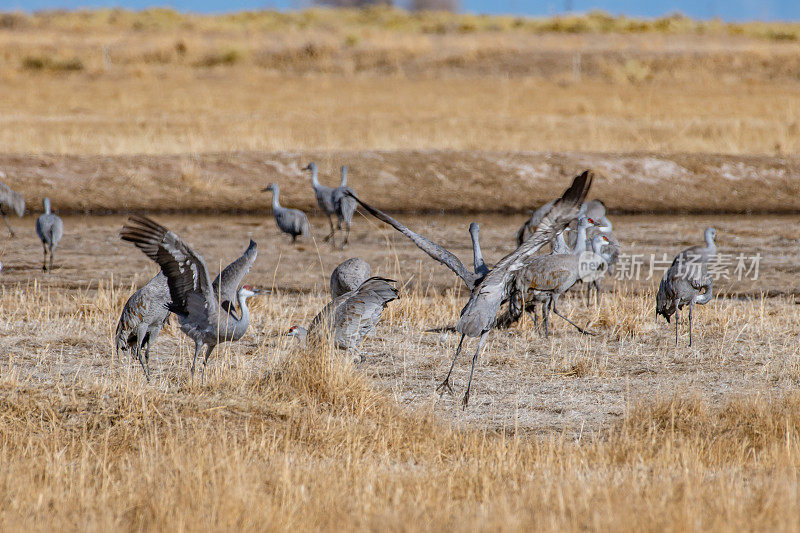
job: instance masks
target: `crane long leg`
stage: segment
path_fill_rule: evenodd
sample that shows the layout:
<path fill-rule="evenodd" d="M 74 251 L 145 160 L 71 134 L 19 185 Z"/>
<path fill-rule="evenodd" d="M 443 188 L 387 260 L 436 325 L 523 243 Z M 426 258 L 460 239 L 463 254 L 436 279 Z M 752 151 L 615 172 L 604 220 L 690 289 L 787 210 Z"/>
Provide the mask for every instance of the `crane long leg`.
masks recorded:
<path fill-rule="evenodd" d="M 43 264 L 42 269 L 43 271 L 47 271 L 47 247 L 45 243 L 43 243 Z"/>
<path fill-rule="evenodd" d="M 330 228 L 330 233 L 323 239 L 323 243 L 328 241 L 334 236 L 335 230 L 331 215 L 329 213 L 328 217 Z"/>
<path fill-rule="evenodd" d="M 55 245 L 52 245 L 50 249 L 50 259 L 49 270 L 51 271 L 53 270 L 54 256 Z"/>
<path fill-rule="evenodd" d="M 0 212 L 11 237 L 15 237 L 15 234 L 6 215 L 5 211 L 1 206 L 0 208 Z"/>
<path fill-rule="evenodd" d="M 690 302 L 689 307 L 689 347 L 693 346 L 692 345 L 692 322 L 693 306 L 693 302 Z"/>
<path fill-rule="evenodd" d="M 678 344 L 678 334 L 679 316 L 679 312 L 676 306 L 675 311 L 675 345 L 677 348 Z"/>
<path fill-rule="evenodd" d="M 563 319 L 576 328 L 580 332 L 585 335 L 596 335 L 595 333 L 580 327 L 563 315 L 557 310 L 555 300 L 553 300 L 552 309 L 555 314 Z"/>
<path fill-rule="evenodd" d="M 460 353 L 465 336 L 465 334 L 462 334 L 454 357 L 452 361 L 451 366 L 447 375 L 443 382 L 438 386 L 437 385 L 436 391 L 442 393 L 445 391 L 452 392 L 452 388 L 450 384 L 450 377 L 456 361 Z"/>
<path fill-rule="evenodd" d="M 544 328 L 544 333 L 545 337 L 549 337 L 549 318 L 551 299 L 548 298 L 542 305 L 543 324 Z"/>
<path fill-rule="evenodd" d="M 203 362 L 202 373 L 202 383 L 204 384 L 205 371 L 207 363 L 208 360 L 211 353 L 214 349 L 216 345 L 214 344 L 210 344 L 212 345 L 208 345 L 205 354 Z"/>
<path fill-rule="evenodd" d="M 483 347 L 490 330 L 486 330 L 481 336 L 479 340 L 478 346 L 473 357 L 469 379 L 466 391 L 464 397 L 462 401 L 462 408 L 465 409 L 468 403 L 470 391 L 471 383 L 473 376 L 475 365 L 478 357 Z"/>
<path fill-rule="evenodd" d="M 347 222 L 345 222 L 345 237 L 342 246 L 343 249 L 349 242 L 349 237 L 351 229 L 351 223 Z"/>
<path fill-rule="evenodd" d="M 149 382 L 149 378 L 148 371 L 144 362 L 142 355 L 142 348 L 145 341 L 146 330 L 141 326 L 137 328 L 135 354 L 142 367 L 145 376 L 147 381 Z"/>
<path fill-rule="evenodd" d="M 196 342 L 196 344 L 195 351 L 191 368 L 191 370 L 192 384 L 194 378 L 196 362 L 199 354 L 204 347 L 204 344 L 201 342 Z"/>

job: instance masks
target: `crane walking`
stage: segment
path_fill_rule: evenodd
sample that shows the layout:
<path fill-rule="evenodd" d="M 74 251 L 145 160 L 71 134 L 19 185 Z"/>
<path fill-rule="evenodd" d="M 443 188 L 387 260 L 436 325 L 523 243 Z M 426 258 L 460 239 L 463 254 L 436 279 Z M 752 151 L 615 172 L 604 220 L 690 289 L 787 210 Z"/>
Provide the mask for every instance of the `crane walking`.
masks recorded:
<path fill-rule="evenodd" d="M 0 212 L 7 227 L 10 236 L 13 238 L 15 234 L 7 218 L 6 209 L 12 210 L 16 213 L 18 217 L 22 218 L 25 210 L 25 204 L 24 197 L 19 193 L 13 190 L 0 180 Z M 0 173 L 0 176 L 5 177 L 5 173 Z"/>
<path fill-rule="evenodd" d="M 193 379 L 198 356 L 205 350 L 203 365 L 204 369 L 212 350 L 220 343 L 239 340 L 246 332 L 250 322 L 250 315 L 246 300 L 261 292 L 246 284 L 235 292 L 240 311 L 239 317 L 232 309 L 233 305 L 223 306 L 220 300 L 228 290 L 244 277 L 257 254 L 256 246 L 253 240 L 243 255 L 249 257 L 231 271 L 232 279 L 238 280 L 235 284 L 227 280 L 224 271 L 220 276 L 219 288 L 216 293 L 203 258 L 195 252 L 177 235 L 149 218 L 141 216 L 131 216 L 121 232 L 122 240 L 132 243 L 151 259 L 160 265 L 168 283 L 171 301 L 168 309 L 177 315 L 182 331 L 195 342 L 195 349 L 191 370 Z"/>
<path fill-rule="evenodd" d="M 320 184 L 318 180 L 318 169 L 316 163 L 312 162 L 302 169 L 302 170 L 311 172 L 312 180 L 312 185 L 319 208 L 327 215 L 330 227 L 330 233 L 323 239 L 324 243 L 333 238 L 335 231 L 332 218 L 336 213 L 333 194 L 335 189 Z"/>
<path fill-rule="evenodd" d="M 478 338 L 478 346 L 473 356 L 469 379 L 462 404 L 465 408 L 468 403 L 472 378 L 476 361 L 490 331 L 495 324 L 500 307 L 511 295 L 515 288 L 517 278 L 523 273 L 531 258 L 545 243 L 552 241 L 577 214 L 589 190 L 594 176 L 592 172 L 586 171 L 574 179 L 571 185 L 557 201 L 543 218 L 536 230 L 522 245 L 499 261 L 494 268 L 482 275 L 468 270 L 458 258 L 445 248 L 410 230 L 391 217 L 356 198 L 360 205 L 369 213 L 400 231 L 431 257 L 449 268 L 460 277 L 470 291 L 470 297 L 461 314 L 455 329 L 462 334 L 449 371 L 443 382 L 436 388 L 440 391 L 452 391 L 450 377 L 466 336 Z"/>
<path fill-rule="evenodd" d="M 37 218 L 36 225 L 36 231 L 43 245 L 44 254 L 42 270 L 47 272 L 48 268 L 47 261 L 49 252 L 49 270 L 52 271 L 54 259 L 54 252 L 63 235 L 63 222 L 61 218 L 51 212 L 50 198 L 44 198 L 43 203 L 44 213 Z"/>
<path fill-rule="evenodd" d="M 307 217 L 303 212 L 297 209 L 287 208 L 281 206 L 279 200 L 280 189 L 278 185 L 274 183 L 270 183 L 267 187 L 261 190 L 261 192 L 272 192 L 273 196 L 272 203 L 273 216 L 279 229 L 292 237 L 292 243 L 296 243 L 297 235 L 308 236 L 310 227 Z"/>
<path fill-rule="evenodd" d="M 159 334 L 168 321 L 169 315 L 170 294 L 167 279 L 160 270 L 150 281 L 131 295 L 126 302 L 117 325 L 115 336 L 116 352 L 131 350 L 131 355 L 137 358 L 142 367 L 146 380 L 150 381 L 149 353 Z M 144 347 L 144 357 L 141 355 Z"/>
<path fill-rule="evenodd" d="M 345 237 L 342 244 L 342 249 L 348 244 L 352 221 L 352 218 L 357 206 L 356 202 L 352 197 L 345 194 L 347 191 L 354 192 L 347 185 L 347 174 L 348 170 L 347 166 L 341 166 L 341 182 L 340 186 L 334 189 L 332 195 L 334 206 L 334 210 L 337 217 L 337 226 L 340 231 L 343 225 L 345 230 Z"/>
<path fill-rule="evenodd" d="M 671 315 L 675 314 L 675 341 L 677 347 L 678 341 L 679 311 L 685 306 L 689 305 L 689 347 L 692 343 L 692 320 L 693 308 L 694 304 L 705 305 L 713 298 L 712 278 L 708 273 L 708 264 L 716 254 L 716 245 L 714 241 L 716 234 L 715 228 L 709 227 L 704 232 L 705 246 L 693 246 L 679 253 L 674 259 L 671 265 L 662 278 L 656 298 L 656 316 L 663 315 L 669 324 Z"/>

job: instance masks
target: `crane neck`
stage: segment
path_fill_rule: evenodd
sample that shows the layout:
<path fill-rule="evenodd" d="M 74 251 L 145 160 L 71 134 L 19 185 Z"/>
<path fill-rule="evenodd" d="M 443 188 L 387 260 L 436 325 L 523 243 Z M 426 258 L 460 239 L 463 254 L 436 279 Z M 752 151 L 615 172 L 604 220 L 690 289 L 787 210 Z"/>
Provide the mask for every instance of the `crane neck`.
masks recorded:
<path fill-rule="evenodd" d="M 585 218 L 580 218 L 578 224 L 577 231 L 577 235 L 575 245 L 573 249 L 573 254 L 580 254 L 586 251 L 586 235 L 588 224 L 588 220 Z"/>
<path fill-rule="evenodd" d="M 50 214 L 51 212 L 51 208 L 50 199 L 48 198 L 44 198 L 43 203 L 44 213 L 46 214 Z"/>
<path fill-rule="evenodd" d="M 316 188 L 317 187 L 319 186 L 317 170 L 316 166 L 315 166 L 311 168 L 312 176 L 312 186 Z"/>
<path fill-rule="evenodd" d="M 250 318 L 250 312 L 247 303 L 247 297 L 240 292 L 237 296 L 237 300 L 240 308 L 241 316 L 237 319 L 235 319 L 235 331 L 233 340 L 237 340 L 243 336 L 249 326 Z"/>
<path fill-rule="evenodd" d="M 276 186 L 273 186 L 272 191 L 273 195 L 272 200 L 272 205 L 273 211 L 279 210 L 281 207 L 279 201 L 279 195 L 280 193 L 279 188 L 276 184 Z"/>
<path fill-rule="evenodd" d="M 473 250 L 473 255 L 474 271 L 476 274 L 487 273 L 488 269 L 483 259 L 479 239 L 479 225 L 473 222 L 470 226 L 469 230 L 472 242 Z"/>
<path fill-rule="evenodd" d="M 347 184 L 347 178 L 348 168 L 344 165 L 341 169 L 341 182 L 340 186 L 344 188 Z"/>
<path fill-rule="evenodd" d="M 570 253 L 571 250 L 566 242 L 563 231 L 558 233 L 556 237 L 556 242 L 554 247 L 553 252 L 557 254 Z"/>

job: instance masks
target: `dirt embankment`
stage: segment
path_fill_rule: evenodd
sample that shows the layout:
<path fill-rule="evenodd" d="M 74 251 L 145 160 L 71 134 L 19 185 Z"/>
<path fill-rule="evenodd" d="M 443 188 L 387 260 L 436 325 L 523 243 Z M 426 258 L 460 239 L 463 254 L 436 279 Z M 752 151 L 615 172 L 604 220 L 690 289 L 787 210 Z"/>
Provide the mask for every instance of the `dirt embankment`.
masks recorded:
<path fill-rule="evenodd" d="M 349 164 L 349 183 L 364 200 L 393 211 L 504 212 L 532 209 L 560 193 L 573 175 L 589 167 L 600 173 L 591 195 L 603 199 L 613 211 L 634 213 L 701 212 L 739 213 L 754 212 L 800 213 L 800 157 L 706 155 L 702 154 L 659 155 L 642 153 L 618 154 L 515 152 L 394 151 L 390 152 L 243 152 L 190 155 L 123 156 L 0 155 L 0 168 L 5 174 L 4 181 L 24 195 L 31 211 L 38 210 L 43 196 L 50 196 L 59 212 L 206 211 L 266 211 L 270 198 L 259 190 L 274 181 L 281 186 L 281 204 L 310 210 L 316 207 L 308 173 L 299 170 L 311 160 L 318 162 L 321 182 L 327 185 L 339 184 L 339 165 Z"/>

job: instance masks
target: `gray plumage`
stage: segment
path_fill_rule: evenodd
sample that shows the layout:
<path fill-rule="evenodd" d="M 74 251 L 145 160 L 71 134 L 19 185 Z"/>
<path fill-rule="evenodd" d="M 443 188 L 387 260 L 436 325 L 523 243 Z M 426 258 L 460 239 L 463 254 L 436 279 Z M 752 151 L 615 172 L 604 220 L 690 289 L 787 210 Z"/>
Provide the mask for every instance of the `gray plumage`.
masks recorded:
<path fill-rule="evenodd" d="M 604 260 L 600 254 L 600 249 L 608 240 L 604 235 L 596 235 L 591 241 L 591 252 L 579 247 L 570 253 L 539 256 L 532 259 L 522 276 L 518 277 L 519 288 L 516 294 L 521 294 L 527 290 L 525 310 L 535 312 L 535 304 L 542 304 L 543 325 L 545 336 L 549 335 L 549 315 L 551 311 L 572 325 L 582 333 L 588 333 L 556 310 L 559 297 L 579 282 L 589 283 L 607 268 Z M 521 310 L 511 311 L 512 315 L 521 314 Z"/>
<path fill-rule="evenodd" d="M 345 166 L 341 166 L 341 182 L 340 186 L 334 189 L 332 195 L 335 213 L 337 217 L 337 227 L 341 230 L 344 224 L 345 236 L 341 247 L 348 245 L 353 215 L 357 207 L 357 203 L 351 196 L 346 194 L 348 191 L 354 195 L 354 191 L 347 186 L 347 176 L 348 168 Z"/>
<path fill-rule="evenodd" d="M 677 255 L 671 265 L 662 278 L 656 298 L 656 316 L 661 315 L 669 322 L 674 313 L 676 330 L 675 337 L 677 347 L 678 340 L 679 312 L 685 306 L 689 305 L 689 347 L 692 342 L 692 313 L 694 304 L 704 305 L 712 299 L 713 295 L 712 279 L 708 274 L 708 264 L 716 254 L 716 245 L 714 241 L 716 234 L 715 228 L 709 227 L 704 232 L 705 246 L 694 246 L 683 251 Z"/>
<path fill-rule="evenodd" d="M 54 252 L 63 235 L 63 222 L 61 218 L 51 212 L 50 199 L 45 197 L 43 201 L 44 213 L 36 220 L 36 232 L 42 243 L 44 252 L 44 256 L 42 270 L 48 271 L 47 261 L 49 252 L 49 269 L 52 270 L 54 259 Z"/>
<path fill-rule="evenodd" d="M 320 184 L 318 180 L 318 169 L 316 163 L 312 162 L 302 169 L 310 171 L 312 176 L 312 185 L 319 208 L 327 215 L 330 227 L 330 232 L 323 240 L 326 242 L 332 238 L 335 232 L 332 217 L 336 212 L 333 194 L 335 189 Z"/>
<path fill-rule="evenodd" d="M 603 214 L 598 218 L 589 218 L 596 227 L 597 232 L 606 236 L 609 241 L 601 247 L 600 254 L 608 266 L 607 271 L 612 276 L 615 272 L 615 267 L 621 252 L 621 246 L 619 242 L 613 234 L 613 227 L 610 221 Z M 587 304 L 591 303 L 591 294 L 594 289 L 598 302 L 600 297 L 600 292 L 599 277 L 587 284 Z M 593 237 L 591 233 L 589 239 Z M 590 208 L 587 213 L 593 209 Z"/>
<path fill-rule="evenodd" d="M 129 297 L 125 304 L 116 329 L 115 342 L 117 352 L 130 350 L 132 355 L 140 362 L 145 376 L 148 381 L 150 377 L 149 362 L 149 353 L 159 334 L 168 321 L 170 297 L 169 286 L 163 272 L 159 273 Z M 141 352 L 144 347 L 144 358 Z"/>
<path fill-rule="evenodd" d="M 222 307 L 229 311 L 235 311 L 235 305 L 239 288 L 245 275 L 248 273 L 257 257 L 257 243 L 251 239 L 248 247 L 244 253 L 237 259 L 224 268 L 214 280 L 212 284 L 212 288 Z"/>
<path fill-rule="evenodd" d="M 334 299 L 344 294 L 357 289 L 364 281 L 370 277 L 371 268 L 369 264 L 360 258 L 350 258 L 337 266 L 333 271 L 330 278 L 330 290 L 331 294 Z"/>
<path fill-rule="evenodd" d="M 379 277 L 371 277 L 366 280 L 356 289 L 334 298 L 312 321 L 307 330 L 299 326 L 292 326 L 286 335 L 298 337 L 304 341 L 309 335 L 318 339 L 329 337 L 337 348 L 355 352 L 360 360 L 364 360 L 358 347 L 363 338 L 373 329 L 379 320 L 383 310 L 388 303 L 398 298 L 398 291 L 393 285 L 396 281 Z"/>
<path fill-rule="evenodd" d="M 3 218 L 11 237 L 16 236 L 7 217 L 6 210 L 13 211 L 21 218 L 23 217 L 25 209 L 25 202 L 23 196 L 10 188 L 10 187 L 1 181 L 0 182 L 0 214 Z M 4 173 L 1 177 L 5 177 Z"/>
<path fill-rule="evenodd" d="M 264 192 L 271 191 L 273 195 L 272 202 L 272 208 L 274 217 L 277 225 L 282 232 L 292 236 L 292 243 L 296 242 L 297 236 L 309 236 L 310 225 L 307 216 L 301 211 L 297 209 L 287 208 L 281 206 L 279 200 L 280 190 L 278 184 L 272 183 L 261 191 Z"/>
<path fill-rule="evenodd" d="M 203 258 L 197 254 L 175 234 L 147 217 L 131 216 L 121 232 L 121 239 L 134 244 L 151 259 L 160 265 L 168 283 L 171 301 L 169 308 L 178 318 L 181 330 L 195 342 L 195 350 L 191 370 L 193 378 L 198 355 L 206 348 L 203 363 L 204 368 L 211 353 L 218 343 L 240 340 L 249 326 L 250 316 L 246 301 L 258 292 L 247 284 L 237 292 L 237 300 L 241 312 L 240 316 L 220 305 Z M 248 248 L 245 254 L 256 253 Z"/>
<path fill-rule="evenodd" d="M 520 246 L 528 237 L 534 233 L 546 214 L 551 210 L 557 199 L 554 199 L 544 204 L 533 212 L 529 218 L 517 231 L 515 235 L 517 246 Z"/>
<path fill-rule="evenodd" d="M 455 329 L 462 334 L 448 375 L 437 389 L 441 390 L 452 390 L 449 380 L 453 368 L 460 352 L 465 336 L 479 337 L 478 347 L 473 357 L 469 380 L 462 404 L 467 405 L 475 363 L 490 330 L 494 326 L 499 308 L 511 295 L 515 288 L 516 280 L 522 273 L 532 257 L 545 244 L 551 241 L 576 216 L 593 180 L 593 172 L 587 171 L 574 179 L 571 185 L 543 218 L 536 230 L 522 245 L 502 259 L 485 275 L 481 276 L 469 271 L 456 256 L 439 245 L 413 232 L 387 215 L 357 199 L 363 208 L 381 220 L 387 222 L 409 238 L 423 251 L 452 270 L 458 275 L 471 291 L 469 300 L 462 311 Z"/>

